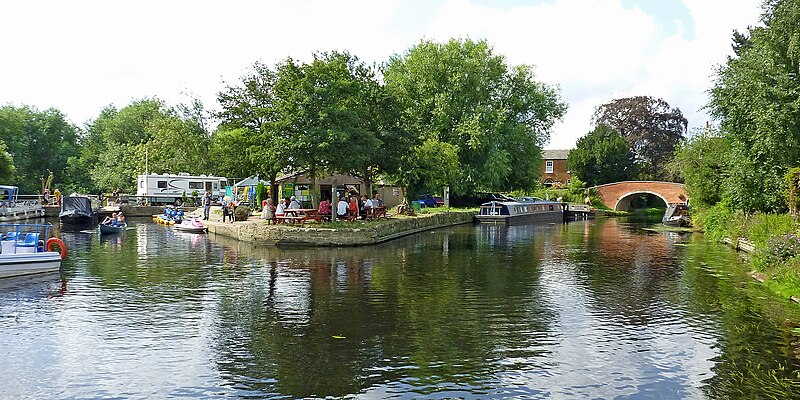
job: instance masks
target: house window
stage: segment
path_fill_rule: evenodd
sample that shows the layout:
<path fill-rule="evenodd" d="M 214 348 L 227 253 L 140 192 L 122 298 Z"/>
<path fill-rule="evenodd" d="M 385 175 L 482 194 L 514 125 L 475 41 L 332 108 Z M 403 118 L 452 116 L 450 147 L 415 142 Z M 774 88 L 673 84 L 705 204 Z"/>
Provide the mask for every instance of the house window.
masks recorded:
<path fill-rule="evenodd" d="M 546 187 L 550 187 L 554 184 L 553 183 L 552 179 L 548 179 L 546 180 L 545 180 L 544 184 Z"/>
<path fill-rule="evenodd" d="M 554 164 L 553 160 L 547 160 L 546 163 L 546 173 L 553 173 L 554 169 Z"/>

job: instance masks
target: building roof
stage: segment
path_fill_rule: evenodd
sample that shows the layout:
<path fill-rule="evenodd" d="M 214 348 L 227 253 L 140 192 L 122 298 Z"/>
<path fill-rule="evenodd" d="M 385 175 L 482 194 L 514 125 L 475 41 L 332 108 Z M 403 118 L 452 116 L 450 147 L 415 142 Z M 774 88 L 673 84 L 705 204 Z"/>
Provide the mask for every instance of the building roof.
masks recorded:
<path fill-rule="evenodd" d="M 556 150 L 542 150 L 542 158 L 546 160 L 566 160 L 571 150 L 569 149 L 558 149 Z"/>

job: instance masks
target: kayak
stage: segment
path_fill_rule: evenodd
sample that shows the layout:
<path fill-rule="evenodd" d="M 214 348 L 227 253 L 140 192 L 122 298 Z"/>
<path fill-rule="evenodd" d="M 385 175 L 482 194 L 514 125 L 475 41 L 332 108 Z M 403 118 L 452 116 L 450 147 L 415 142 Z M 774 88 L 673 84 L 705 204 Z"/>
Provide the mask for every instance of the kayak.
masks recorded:
<path fill-rule="evenodd" d="M 119 225 L 99 224 L 99 233 L 102 234 L 113 234 L 123 232 L 127 226 L 126 222 L 125 224 L 121 225 Z"/>

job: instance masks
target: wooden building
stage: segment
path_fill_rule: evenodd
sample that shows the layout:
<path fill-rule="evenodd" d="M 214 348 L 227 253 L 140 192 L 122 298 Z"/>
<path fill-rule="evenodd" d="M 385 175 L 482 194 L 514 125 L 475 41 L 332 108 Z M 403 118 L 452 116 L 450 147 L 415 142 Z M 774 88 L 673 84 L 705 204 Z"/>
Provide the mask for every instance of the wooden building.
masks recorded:
<path fill-rule="evenodd" d="M 316 192 L 321 198 L 330 197 L 335 183 L 338 198 L 347 195 L 367 195 L 362 192 L 365 188 L 363 180 L 354 176 L 345 174 L 331 174 L 333 175 L 320 176 L 316 177 Z M 278 177 L 276 181 L 279 186 L 279 197 L 286 197 L 295 196 L 305 204 L 310 205 L 311 182 L 304 171 Z M 372 193 L 378 193 L 388 207 L 394 207 L 402 202 L 401 188 L 378 181 L 371 184 Z M 320 199 L 316 199 L 314 206 L 318 205 Z"/>

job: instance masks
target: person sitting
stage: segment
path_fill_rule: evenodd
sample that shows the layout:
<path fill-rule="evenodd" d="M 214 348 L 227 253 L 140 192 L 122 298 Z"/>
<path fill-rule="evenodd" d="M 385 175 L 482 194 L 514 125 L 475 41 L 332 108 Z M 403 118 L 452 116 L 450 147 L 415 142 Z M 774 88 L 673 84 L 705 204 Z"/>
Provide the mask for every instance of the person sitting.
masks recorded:
<path fill-rule="evenodd" d="M 384 202 L 381 197 L 380 194 L 377 193 L 374 195 L 373 204 L 375 208 L 382 207 L 385 205 Z"/>
<path fill-rule="evenodd" d="M 104 225 L 111 225 L 116 221 L 117 217 L 116 213 L 112 213 L 112 215 L 110 216 L 106 216 L 102 223 Z"/>
<path fill-rule="evenodd" d="M 331 212 L 331 204 L 329 200 L 328 200 L 326 196 L 320 203 L 318 209 L 318 213 L 322 216 L 330 216 Z"/>
<path fill-rule="evenodd" d="M 292 210 L 298 209 L 302 209 L 302 207 L 301 203 L 297 200 L 296 196 L 291 196 L 291 200 L 289 204 L 288 209 L 294 209 Z"/>
<path fill-rule="evenodd" d="M 288 199 L 283 199 L 278 202 L 278 204 L 275 213 L 275 217 L 277 218 L 281 218 L 285 216 L 286 212 L 286 206 L 288 203 Z M 282 220 L 279 219 L 278 222 L 280 223 Z"/>
<path fill-rule="evenodd" d="M 118 212 L 116 217 L 116 225 L 119 226 L 124 226 L 125 224 L 125 217 L 122 212 Z M 113 222 L 112 223 L 113 226 L 115 223 Z"/>
<path fill-rule="evenodd" d="M 345 218 L 347 217 L 348 209 L 348 204 L 345 197 L 341 197 L 339 202 L 337 204 L 337 217 L 341 219 Z"/>
<path fill-rule="evenodd" d="M 361 200 L 362 204 L 362 214 L 365 219 L 371 217 L 373 213 L 374 209 L 374 205 L 372 200 L 366 196 L 362 196 Z"/>
<path fill-rule="evenodd" d="M 356 216 L 359 215 L 360 208 L 356 196 L 351 196 L 350 198 L 350 202 L 348 208 L 349 213 Z"/>

